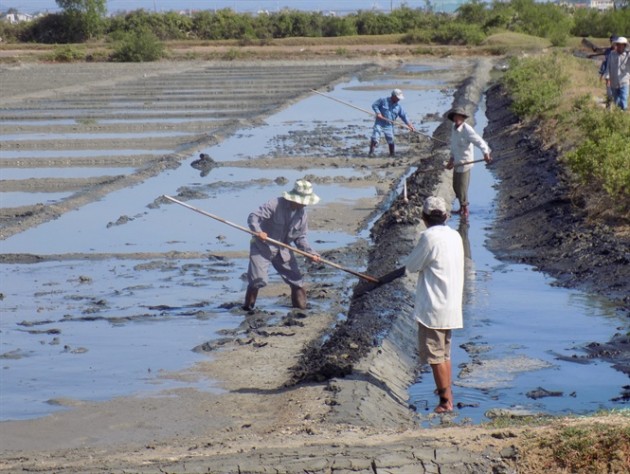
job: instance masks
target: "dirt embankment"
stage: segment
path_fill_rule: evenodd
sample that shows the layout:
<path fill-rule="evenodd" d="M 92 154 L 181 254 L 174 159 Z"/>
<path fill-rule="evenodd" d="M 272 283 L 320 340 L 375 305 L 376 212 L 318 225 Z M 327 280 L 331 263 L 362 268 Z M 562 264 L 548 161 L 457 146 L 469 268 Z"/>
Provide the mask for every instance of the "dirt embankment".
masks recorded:
<path fill-rule="evenodd" d="M 498 216 L 488 246 L 501 258 L 531 265 L 555 278 L 557 285 L 569 288 L 578 288 L 608 298 L 614 307 L 624 315 L 630 316 L 630 236 L 607 224 L 589 219 L 580 202 L 574 202 L 567 169 L 560 161 L 557 151 L 545 147 L 532 125 L 524 126 L 510 110 L 511 101 L 500 85 L 495 85 L 487 92 L 489 124 L 485 132 L 492 148 L 499 151 L 500 158 L 491 167 L 500 181 L 498 192 Z M 606 345 L 597 340 L 587 347 L 588 358 L 597 357 L 612 362 L 617 369 L 630 375 L 630 337 L 622 328 Z"/>

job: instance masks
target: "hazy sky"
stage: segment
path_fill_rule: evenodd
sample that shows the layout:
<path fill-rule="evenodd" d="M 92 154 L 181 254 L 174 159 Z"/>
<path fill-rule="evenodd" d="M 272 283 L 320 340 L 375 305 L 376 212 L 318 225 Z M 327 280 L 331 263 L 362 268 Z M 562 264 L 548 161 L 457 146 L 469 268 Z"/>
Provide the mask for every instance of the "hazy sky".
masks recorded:
<path fill-rule="evenodd" d="M 107 0 L 108 12 L 113 13 L 125 10 L 129 11 L 142 8 L 151 11 L 163 11 L 188 9 L 199 10 L 229 8 L 238 12 L 255 12 L 260 10 L 277 11 L 285 7 L 302 10 L 325 11 L 336 11 L 340 13 L 345 13 L 353 11 L 375 9 L 383 11 L 387 11 L 405 4 L 415 9 L 426 6 L 425 0 L 300 0 Z M 10 8 L 15 8 L 22 13 L 32 13 L 40 11 L 54 12 L 59 10 L 55 0 L 0 0 L 0 11 L 5 11 Z M 442 10 L 445 5 L 463 3 L 463 0 L 432 0 L 431 4 L 438 9 Z"/>

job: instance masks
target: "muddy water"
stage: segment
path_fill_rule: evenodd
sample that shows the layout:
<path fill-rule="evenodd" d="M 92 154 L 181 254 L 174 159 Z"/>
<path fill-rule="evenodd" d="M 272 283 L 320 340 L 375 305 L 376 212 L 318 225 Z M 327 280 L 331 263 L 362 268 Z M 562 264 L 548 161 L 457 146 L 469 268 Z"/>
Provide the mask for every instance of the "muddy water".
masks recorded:
<path fill-rule="evenodd" d="M 3 264 L 0 334 L 1 419 L 34 418 L 86 400 L 98 400 L 135 393 L 146 393 L 183 385 L 212 390 L 212 380 L 181 380 L 168 374 L 206 358 L 190 349 L 237 327 L 243 315 L 228 308 L 242 299 L 248 235 L 159 199 L 163 193 L 185 198 L 188 203 L 242 224 L 253 207 L 289 188 L 297 177 L 311 176 L 324 202 L 352 205 L 365 202 L 374 207 L 388 192 L 373 185 L 375 180 L 388 178 L 388 167 L 356 166 L 352 160 L 365 155 L 371 120 L 367 114 L 314 94 L 265 119 L 262 125 L 242 130 L 215 146 L 200 149 L 222 165 L 205 174 L 190 166 L 198 154 L 192 154 L 177 168 L 168 171 L 0 242 L 1 253 L 23 253 L 58 256 L 48 263 Z M 605 364 L 579 365 L 558 360 L 553 352 L 571 356 L 583 342 L 608 339 L 620 322 L 589 296 L 556 288 L 530 268 L 497 262 L 483 245 L 493 214 L 493 179 L 481 166 L 475 167 L 472 185 L 473 207 L 468 233 L 471 253 L 467 291 L 466 330 L 456 332 L 455 364 L 465 364 L 456 370 L 456 400 L 475 406 L 461 409 L 458 418 L 480 421 L 487 409 L 521 407 L 531 410 L 584 412 L 605 406 L 625 382 Z M 450 105 L 452 92 L 442 76 L 418 77 L 414 74 L 435 72 L 430 65 L 419 64 L 361 79 L 355 78 L 335 86 L 328 92 L 336 98 L 367 109 L 373 100 L 397 85 L 406 90 L 405 106 L 420 132 L 431 134 Z M 345 247 L 358 238 L 367 238 L 368 228 L 350 229 L 334 223 L 313 227 L 310 237 L 320 251 Z M 421 412 L 425 399 L 433 406 L 432 384 L 427 376 L 410 390 L 412 400 Z M 531 400 L 525 393 L 538 387 L 563 392 L 563 396 Z M 2 150 L 2 158 L 41 158 L 39 150 L 24 151 Z M 261 305 L 280 314 L 288 308 L 276 297 L 261 297 Z M 51 156 L 105 154 L 110 150 L 54 151 Z M 398 141 L 398 153 L 406 154 L 410 146 L 402 133 Z M 191 252 L 187 259 L 173 257 L 169 252 Z M 252 161 L 248 167 L 232 165 L 238 161 Z M 313 223 L 318 219 L 318 206 L 312 209 Z M 93 168 L 109 175 L 109 167 Z M 478 129 L 484 124 L 480 114 Z"/>
<path fill-rule="evenodd" d="M 508 410 L 515 413 L 582 414 L 605 408 L 623 407 L 621 403 L 612 401 L 628 382 L 627 376 L 611 368 L 610 364 L 597 361 L 586 364 L 569 361 L 572 355 L 584 355 L 580 348 L 593 341 L 607 340 L 621 328 L 627 329 L 627 323 L 600 298 L 576 291 L 555 287 L 552 280 L 529 266 L 499 262 L 484 246 L 495 215 L 495 179 L 486 166 L 475 165 L 471 178 L 471 214 L 468 225 L 455 216 L 448 223 L 462 234 L 467 252 L 464 318 L 465 329 L 454 331 L 452 352 L 455 402 L 465 404 L 453 417 L 458 422 L 481 422 L 496 409 Z M 432 375 L 425 373 L 420 382 L 410 388 L 411 402 L 416 405 L 425 423 L 439 423 L 438 419 L 429 414 L 435 404 Z M 476 130 L 482 130 L 487 125 L 483 103 L 476 115 Z M 543 392 L 535 392 L 539 387 L 553 394 L 538 398 Z M 501 150 L 495 150 L 494 159 L 501 159 Z"/>
<path fill-rule="evenodd" d="M 0 420 L 34 418 L 89 400 L 101 400 L 123 395 L 150 393 L 182 385 L 213 390 L 212 380 L 182 380 L 169 374 L 206 358 L 190 349 L 235 330 L 242 321 L 242 311 L 229 309 L 242 300 L 249 235 L 160 199 L 164 193 L 182 198 L 189 203 L 243 225 L 249 212 L 258 205 L 290 188 L 295 180 L 306 175 L 315 182 L 323 204 L 364 207 L 367 216 L 387 192 L 373 183 L 392 179 L 388 167 L 355 166 L 350 159 L 364 155 L 372 121 L 366 114 L 313 95 L 265 119 L 260 126 L 242 130 L 215 146 L 200 149 L 222 165 L 205 173 L 190 166 L 198 155 L 197 151 L 176 167 L 134 186 L 118 191 L 39 226 L 31 228 L 0 242 L 1 253 L 50 256 L 51 262 L 2 265 L 0 367 L 3 403 L 0 409 Z M 442 81 L 418 79 L 405 72 L 403 86 L 410 91 L 406 105 L 418 127 L 430 134 L 439 122 L 424 119 L 424 114 L 440 115 L 450 103 Z M 354 78 L 333 88 L 331 95 L 365 107 L 401 82 L 392 72 L 367 81 Z M 369 233 L 365 225 L 360 232 L 333 219 L 325 226 L 313 226 L 309 237 L 319 251 L 342 248 Z M 63 157 L 118 154 L 120 150 L 90 149 L 77 151 L 2 150 L 2 158 L 24 160 Z M 6 166 L 2 179 L 53 178 L 59 174 L 56 168 L 38 168 L 38 174 Z M 63 168 L 63 178 L 108 175 L 116 167 Z M 262 295 L 258 302 L 268 310 L 280 314 L 288 309 L 280 298 Z M 34 193 L 3 193 L 3 207 L 10 197 L 19 206 L 27 199 L 42 200 Z M 279 158 L 278 166 L 255 167 L 256 160 L 265 160 Z M 401 133 L 398 152 L 404 155 L 409 147 Z M 349 157 L 350 161 L 318 162 L 339 155 Z M 229 165 L 244 158 L 253 162 L 248 167 Z M 190 252 L 191 258 L 179 259 L 169 252 Z M 286 157 L 303 157 L 303 165 L 287 161 Z M 326 281 L 335 284 L 340 276 L 331 274 Z M 317 206 L 311 211 L 313 223 L 318 221 Z M 20 134 L 21 140 L 41 138 L 34 135 Z M 69 138 L 59 134 L 48 138 L 58 140 Z M 48 192 L 45 199 L 56 199 L 55 193 Z"/>

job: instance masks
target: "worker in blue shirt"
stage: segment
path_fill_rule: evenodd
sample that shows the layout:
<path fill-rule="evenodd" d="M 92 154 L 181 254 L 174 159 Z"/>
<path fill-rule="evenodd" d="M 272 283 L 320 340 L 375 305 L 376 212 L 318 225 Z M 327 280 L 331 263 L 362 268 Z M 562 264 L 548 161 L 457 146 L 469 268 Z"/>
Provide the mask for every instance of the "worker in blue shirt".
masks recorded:
<path fill-rule="evenodd" d="M 400 89 L 394 89 L 389 97 L 379 99 L 373 103 L 372 108 L 376 116 L 370 143 L 369 156 L 373 156 L 375 147 L 377 146 L 381 135 L 384 135 L 389 147 L 389 154 L 393 157 L 395 153 L 394 130 L 394 122 L 399 116 L 411 131 L 415 131 L 414 126 L 410 123 L 404 110 L 399 102 L 405 97 Z"/>
<path fill-rule="evenodd" d="M 609 58 L 611 52 L 615 49 L 614 45 L 618 35 L 611 35 L 609 39 L 610 39 L 610 47 L 604 50 L 604 59 L 600 66 L 599 72 L 600 80 L 605 80 L 604 77 L 607 70 L 607 65 Z M 609 84 L 607 84 L 606 91 L 606 107 L 609 108 L 611 107 L 612 99 L 612 90 Z"/>

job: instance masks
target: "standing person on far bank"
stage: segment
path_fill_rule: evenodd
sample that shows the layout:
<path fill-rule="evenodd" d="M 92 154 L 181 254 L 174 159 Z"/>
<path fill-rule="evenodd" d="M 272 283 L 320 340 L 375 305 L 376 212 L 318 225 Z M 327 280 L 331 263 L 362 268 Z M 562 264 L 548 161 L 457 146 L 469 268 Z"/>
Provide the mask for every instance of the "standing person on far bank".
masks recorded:
<path fill-rule="evenodd" d="M 262 205 L 258 210 L 251 213 L 248 218 L 249 228 L 257 234 L 251 241 L 250 248 L 249 265 L 247 275 L 248 282 L 243 309 L 253 311 L 259 289 L 267 285 L 269 263 L 273 266 L 283 279 L 291 288 L 291 298 L 292 306 L 296 308 L 305 309 L 307 304 L 306 292 L 303 286 L 303 276 L 299 270 L 297 260 L 293 252 L 286 248 L 275 246 L 266 242 L 268 237 L 286 244 L 294 243 L 297 248 L 314 256 L 310 258 L 315 262 L 319 262 L 319 255 L 313 251 L 307 239 L 308 225 L 305 206 L 316 204 L 320 199 L 313 191 L 311 183 L 302 179 L 296 181 L 294 188 L 288 192 L 284 192 L 282 197 L 275 198 Z"/>
<path fill-rule="evenodd" d="M 474 152 L 473 145 L 478 147 L 483 153 L 483 157 L 487 164 L 493 160 L 490 155 L 491 151 L 488 145 L 465 120 L 469 117 L 463 109 L 459 108 L 455 108 L 449 112 L 447 116 L 453 123 L 450 142 L 451 157 L 447 165 L 447 169 L 453 169 L 453 188 L 460 205 L 460 209 L 451 213 L 461 213 L 462 217 L 467 218 L 469 214 L 468 190 L 470 181 L 470 171 L 474 164 L 459 165 L 462 163 L 472 162 L 474 159 Z"/>
<path fill-rule="evenodd" d="M 610 54 L 615 48 L 614 44 L 617 38 L 617 35 L 611 35 L 609 39 L 610 43 L 609 47 L 605 49 L 604 53 L 604 59 L 601 64 L 599 70 L 600 80 L 604 80 L 606 83 L 606 108 L 610 108 L 612 101 L 612 91 L 610 87 L 609 81 L 605 80 L 605 75 L 607 71 L 607 67 L 608 61 Z"/>
<path fill-rule="evenodd" d="M 436 387 L 435 393 L 439 396 L 439 403 L 435 410 L 436 414 L 453 411 L 451 351 L 451 330 L 463 327 L 462 305 L 464 281 L 464 251 L 462 239 L 459 233 L 445 224 L 448 217 L 445 201 L 439 197 L 428 197 L 423 204 L 422 218 L 427 228 L 420 236 L 418 243 L 408 258 L 405 265 L 407 272 L 419 272 L 416 288 L 414 315 L 418 322 L 420 362 L 430 364 Z"/>
<path fill-rule="evenodd" d="M 613 103 L 624 111 L 628 109 L 628 97 L 630 85 L 630 53 L 627 49 L 628 40 L 624 37 L 617 37 L 614 42 L 614 49 L 610 54 L 608 58 L 605 75 L 607 86 L 609 86 L 612 94 Z"/>
<path fill-rule="evenodd" d="M 376 115 L 376 117 L 371 138 L 369 152 L 369 156 L 373 156 L 375 147 L 377 146 L 381 135 L 385 136 L 389 149 L 389 154 L 392 158 L 395 154 L 394 125 L 395 120 L 399 117 L 407 126 L 413 132 L 415 129 L 408 119 L 406 113 L 399 102 L 404 99 L 403 92 L 399 89 L 394 89 L 389 97 L 379 99 L 372 104 L 372 108 Z"/>

